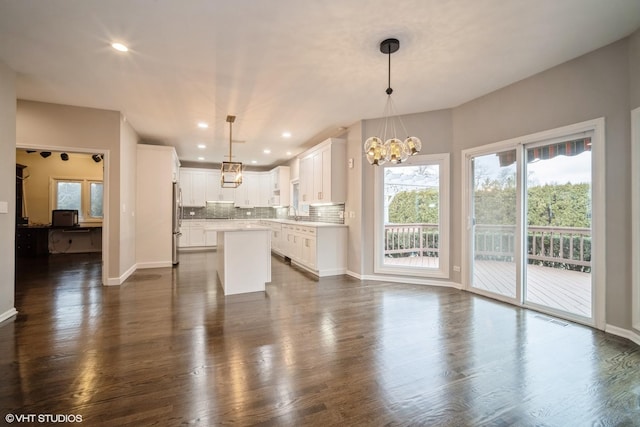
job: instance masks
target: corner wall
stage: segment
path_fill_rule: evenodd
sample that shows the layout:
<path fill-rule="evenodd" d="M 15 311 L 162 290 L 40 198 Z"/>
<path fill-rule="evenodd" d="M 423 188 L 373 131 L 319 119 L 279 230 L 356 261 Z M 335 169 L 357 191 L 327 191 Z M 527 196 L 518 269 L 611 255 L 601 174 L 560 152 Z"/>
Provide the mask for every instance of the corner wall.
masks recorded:
<path fill-rule="evenodd" d="M 0 202 L 7 202 L 7 213 L 0 213 L 0 321 L 5 320 L 15 314 L 15 213 L 16 209 L 15 202 L 15 160 L 16 154 L 15 150 L 16 132 L 16 88 L 14 71 L 0 61 Z"/>

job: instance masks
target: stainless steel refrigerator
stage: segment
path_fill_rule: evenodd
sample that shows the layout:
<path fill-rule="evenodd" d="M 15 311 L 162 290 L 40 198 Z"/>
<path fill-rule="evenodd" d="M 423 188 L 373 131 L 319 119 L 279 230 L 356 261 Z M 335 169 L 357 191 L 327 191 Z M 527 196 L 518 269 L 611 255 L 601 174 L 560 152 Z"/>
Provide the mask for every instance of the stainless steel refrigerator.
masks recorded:
<path fill-rule="evenodd" d="M 178 240 L 181 234 L 180 234 L 182 206 L 182 193 L 178 183 L 173 181 L 172 202 L 173 200 L 172 219 L 172 264 L 175 266 L 179 264 L 178 253 Z"/>

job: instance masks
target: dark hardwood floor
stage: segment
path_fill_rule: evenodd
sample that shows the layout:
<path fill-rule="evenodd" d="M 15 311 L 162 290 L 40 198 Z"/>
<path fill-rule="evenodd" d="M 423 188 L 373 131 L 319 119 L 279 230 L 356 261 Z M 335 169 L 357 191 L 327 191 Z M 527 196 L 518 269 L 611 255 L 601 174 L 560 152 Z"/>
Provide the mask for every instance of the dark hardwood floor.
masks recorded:
<path fill-rule="evenodd" d="M 624 339 L 457 290 L 357 280 L 344 276 L 315 279 L 273 258 L 273 280 L 266 292 L 225 297 L 216 282 L 215 252 L 181 253 L 179 268 L 139 270 L 121 287 L 101 287 L 99 258 L 91 255 L 54 256 L 18 262 L 16 305 L 20 315 L 0 325 L 0 403 L 3 423 L 7 414 L 73 414 L 82 416 L 83 425 L 143 426 L 152 425 L 293 425 L 562 426 L 640 426 L 640 347 Z"/>

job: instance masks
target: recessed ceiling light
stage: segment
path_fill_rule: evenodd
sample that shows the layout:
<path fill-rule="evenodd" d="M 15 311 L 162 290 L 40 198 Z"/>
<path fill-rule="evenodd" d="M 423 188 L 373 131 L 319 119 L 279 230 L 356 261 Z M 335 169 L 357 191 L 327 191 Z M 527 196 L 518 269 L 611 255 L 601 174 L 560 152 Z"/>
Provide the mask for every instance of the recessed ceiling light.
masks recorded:
<path fill-rule="evenodd" d="M 256 160 L 252 160 L 251 163 L 253 164 L 257 164 L 257 161 Z"/>
<path fill-rule="evenodd" d="M 199 144 L 196 146 L 200 149 L 205 149 L 206 147 L 206 145 L 204 144 Z"/>
<path fill-rule="evenodd" d="M 291 151 L 287 151 L 286 154 L 287 155 L 292 155 L 292 152 Z"/>
<path fill-rule="evenodd" d="M 282 137 L 286 138 L 290 138 L 291 137 L 291 133 L 287 131 L 286 131 L 282 133 Z"/>
<path fill-rule="evenodd" d="M 111 46 L 115 49 L 121 52 L 126 52 L 129 50 L 128 47 L 123 44 L 119 43 L 115 42 L 117 43 L 112 43 Z"/>
<path fill-rule="evenodd" d="M 197 158 L 199 159 L 197 160 L 201 161 L 205 160 L 205 158 L 201 156 Z"/>
<path fill-rule="evenodd" d="M 208 128 L 208 124 L 204 122 L 199 122 L 198 125 L 198 127 L 204 129 Z"/>
<path fill-rule="evenodd" d="M 266 154 L 270 154 L 271 152 L 271 150 L 269 149 L 265 149 L 262 151 Z"/>

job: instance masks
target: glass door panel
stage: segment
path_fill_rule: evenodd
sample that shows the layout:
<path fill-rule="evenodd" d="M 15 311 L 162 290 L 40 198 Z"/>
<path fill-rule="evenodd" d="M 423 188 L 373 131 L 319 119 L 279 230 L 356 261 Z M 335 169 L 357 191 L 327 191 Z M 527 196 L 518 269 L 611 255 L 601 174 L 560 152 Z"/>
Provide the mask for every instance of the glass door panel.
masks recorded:
<path fill-rule="evenodd" d="M 526 147 L 526 231 L 525 271 L 524 288 L 525 302 L 588 318 L 592 318 L 591 241 L 591 211 L 591 138 L 587 137 L 550 144 Z"/>
<path fill-rule="evenodd" d="M 479 290 L 496 294 L 513 299 L 517 296 L 516 234 L 517 218 L 517 185 L 516 149 L 498 153 L 476 156 L 472 158 L 472 172 L 473 186 L 471 206 L 472 212 L 472 254 L 472 287 Z"/>

